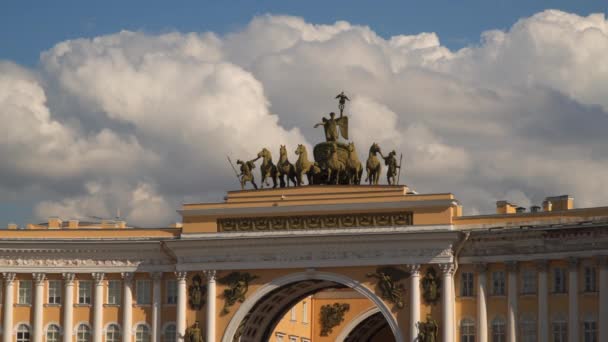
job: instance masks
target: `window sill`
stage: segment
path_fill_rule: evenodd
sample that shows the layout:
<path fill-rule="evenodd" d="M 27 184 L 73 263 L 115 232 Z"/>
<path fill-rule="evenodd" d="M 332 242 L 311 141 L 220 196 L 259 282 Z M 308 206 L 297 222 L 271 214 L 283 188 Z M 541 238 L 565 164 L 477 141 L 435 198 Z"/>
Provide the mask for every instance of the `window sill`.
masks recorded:
<path fill-rule="evenodd" d="M 78 304 L 74 304 L 74 307 L 90 307 L 93 305 L 89 304 L 79 303 Z"/>
<path fill-rule="evenodd" d="M 593 292 L 589 291 L 587 292 L 582 292 L 581 294 L 584 296 L 597 296 L 598 294 L 598 292 L 596 291 Z"/>
<path fill-rule="evenodd" d="M 175 303 L 164 303 L 163 306 L 168 307 L 175 307 L 178 305 Z"/>
<path fill-rule="evenodd" d="M 13 305 L 16 307 L 29 307 L 33 306 L 31 304 L 21 303 L 17 303 Z"/>
<path fill-rule="evenodd" d="M 520 293 L 519 296 L 522 297 L 527 298 L 531 298 L 536 297 L 536 293 Z"/>
<path fill-rule="evenodd" d="M 506 295 L 503 294 L 497 295 L 492 294 L 488 296 L 491 298 L 504 299 L 506 298 Z"/>
<path fill-rule="evenodd" d="M 567 290 L 566 292 L 551 292 L 550 295 L 557 296 L 567 296 L 568 294 Z"/>
<path fill-rule="evenodd" d="M 109 304 L 105 303 L 107 304 L 103 304 L 104 307 L 120 307 L 121 304 Z"/>
<path fill-rule="evenodd" d="M 60 307 L 63 306 L 59 303 L 60 304 L 53 303 L 48 303 L 44 304 L 44 307 Z"/>
<path fill-rule="evenodd" d="M 471 301 L 476 300 L 476 297 L 474 296 L 459 296 L 458 299 L 467 301 Z"/>
<path fill-rule="evenodd" d="M 152 304 L 133 304 L 133 307 L 146 308 L 148 308 L 152 306 Z"/>

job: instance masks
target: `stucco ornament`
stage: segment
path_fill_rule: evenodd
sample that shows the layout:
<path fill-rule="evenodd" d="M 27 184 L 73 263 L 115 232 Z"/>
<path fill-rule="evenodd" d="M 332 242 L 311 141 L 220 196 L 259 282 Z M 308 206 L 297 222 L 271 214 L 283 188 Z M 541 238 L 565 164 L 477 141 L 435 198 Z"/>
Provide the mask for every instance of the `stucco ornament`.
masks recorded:
<path fill-rule="evenodd" d="M 409 272 L 393 267 L 379 267 L 375 273 L 368 273 L 367 276 L 379 279 L 377 285 L 379 289 L 382 299 L 392 302 L 397 308 L 401 309 L 404 307 L 403 294 L 405 291 L 403 284 L 399 283 L 400 280 L 407 278 L 411 275 Z"/>
<path fill-rule="evenodd" d="M 202 282 L 201 276 L 197 274 L 192 279 L 192 283 L 189 287 L 189 302 L 191 309 L 196 310 L 200 310 L 205 305 L 205 301 L 206 287 Z"/>
<path fill-rule="evenodd" d="M 335 303 L 332 305 L 322 305 L 320 315 L 320 320 L 322 327 L 320 335 L 323 336 L 327 336 L 332 333 L 333 329 L 344 321 L 344 314 L 350 309 L 350 305 L 347 303 Z"/>
<path fill-rule="evenodd" d="M 223 294 L 224 300 L 225 298 L 224 306 L 222 310 L 222 315 L 229 313 L 229 308 L 234 305 L 237 301 L 241 303 L 245 301 L 248 290 L 249 282 L 259 277 L 246 273 L 237 272 L 233 272 L 222 278 L 218 279 L 218 281 L 220 284 L 228 286 L 228 288 L 224 290 Z"/>
<path fill-rule="evenodd" d="M 421 282 L 423 289 L 423 298 L 427 304 L 433 304 L 433 305 L 437 303 L 440 297 L 440 289 L 441 283 L 434 268 L 433 267 L 429 267 L 426 272 L 424 277 Z"/>

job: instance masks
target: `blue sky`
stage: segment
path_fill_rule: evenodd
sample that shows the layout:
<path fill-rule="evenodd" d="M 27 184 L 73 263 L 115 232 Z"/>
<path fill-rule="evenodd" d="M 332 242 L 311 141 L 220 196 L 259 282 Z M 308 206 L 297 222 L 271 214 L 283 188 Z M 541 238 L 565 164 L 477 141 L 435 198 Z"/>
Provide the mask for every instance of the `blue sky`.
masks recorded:
<path fill-rule="evenodd" d="M 158 33 L 176 30 L 182 32 L 197 32 L 212 31 L 221 34 L 237 30 L 245 26 L 253 16 L 264 14 L 285 14 L 304 17 L 309 23 L 330 24 L 338 20 L 346 20 L 352 24 L 367 25 L 383 37 L 399 34 L 413 34 L 421 32 L 436 32 L 445 46 L 454 49 L 477 43 L 481 32 L 490 29 L 507 29 L 520 18 L 529 16 L 545 9 L 553 8 L 582 15 L 599 12 L 606 12 L 608 2 L 587 0 L 564 0 L 542 1 L 531 0 L 418 1 L 215 1 L 21 1 L 4 0 L 0 6 L 0 59 L 9 59 L 25 65 L 32 65 L 38 62 L 40 52 L 63 40 L 108 34 L 123 30 L 131 30 Z"/>

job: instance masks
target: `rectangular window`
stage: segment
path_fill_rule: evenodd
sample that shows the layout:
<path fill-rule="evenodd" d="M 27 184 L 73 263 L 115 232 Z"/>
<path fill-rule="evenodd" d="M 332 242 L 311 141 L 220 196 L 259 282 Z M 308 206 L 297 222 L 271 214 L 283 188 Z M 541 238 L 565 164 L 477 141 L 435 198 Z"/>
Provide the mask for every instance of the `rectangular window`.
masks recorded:
<path fill-rule="evenodd" d="M 166 303 L 169 304 L 177 304 L 177 281 L 175 280 L 168 280 L 166 284 L 167 285 L 166 290 Z"/>
<path fill-rule="evenodd" d="M 505 294 L 505 273 L 502 271 L 496 271 L 492 273 L 492 294 L 498 296 L 504 296 Z"/>
<path fill-rule="evenodd" d="M 137 304 L 144 305 L 151 304 L 151 281 L 149 280 L 137 280 L 136 283 L 136 298 Z"/>
<path fill-rule="evenodd" d="M 585 267 L 585 289 L 584 287 L 585 292 L 595 292 L 597 291 L 596 282 L 596 271 L 595 267 Z"/>
<path fill-rule="evenodd" d="M 290 313 L 290 321 L 296 321 L 296 306 L 295 306 L 291 308 Z"/>
<path fill-rule="evenodd" d="M 78 304 L 91 304 L 91 281 L 78 280 Z"/>
<path fill-rule="evenodd" d="M 32 301 L 32 281 L 30 280 L 20 280 L 19 282 L 18 297 L 18 304 L 26 304 L 30 305 Z"/>
<path fill-rule="evenodd" d="M 284 334 L 278 333 L 276 333 L 276 342 L 284 342 Z"/>
<path fill-rule="evenodd" d="M 554 277 L 553 287 L 554 293 L 565 293 L 566 291 L 566 276 L 565 269 L 561 268 L 555 268 L 554 271 Z"/>
<path fill-rule="evenodd" d="M 108 293 L 107 304 L 114 305 L 120 305 L 121 299 L 121 281 L 119 280 L 108 280 Z"/>
<path fill-rule="evenodd" d="M 567 342 L 567 323 L 562 321 L 558 321 L 560 322 L 555 322 L 552 324 L 552 328 L 553 342 Z"/>
<path fill-rule="evenodd" d="M 291 336 L 293 335 L 289 336 L 289 342 L 298 342 L 297 340 L 297 336 Z"/>
<path fill-rule="evenodd" d="M 525 295 L 530 294 L 534 294 L 536 293 L 537 285 L 537 278 L 535 270 L 527 269 L 522 271 L 522 289 L 521 293 Z"/>
<path fill-rule="evenodd" d="M 595 321 L 586 321 L 583 323 L 584 335 L 584 342 L 597 342 L 597 325 Z"/>
<path fill-rule="evenodd" d="M 461 274 L 460 293 L 461 297 L 472 297 L 473 295 L 474 281 L 474 277 L 473 279 L 474 274 L 470 272 L 463 272 Z"/>
<path fill-rule="evenodd" d="M 308 303 L 307 301 L 303 301 L 302 312 L 302 323 L 307 324 L 308 322 Z"/>
<path fill-rule="evenodd" d="M 61 291 L 62 293 L 61 284 L 61 280 L 49 280 L 48 283 L 48 303 L 51 304 L 60 304 L 61 302 Z"/>

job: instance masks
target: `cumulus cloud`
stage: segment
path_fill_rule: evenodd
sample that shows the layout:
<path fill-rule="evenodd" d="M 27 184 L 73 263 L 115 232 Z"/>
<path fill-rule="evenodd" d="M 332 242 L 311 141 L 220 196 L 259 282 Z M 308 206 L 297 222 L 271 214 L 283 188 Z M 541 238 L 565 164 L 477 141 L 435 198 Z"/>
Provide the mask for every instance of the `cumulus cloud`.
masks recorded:
<path fill-rule="evenodd" d="M 174 209 L 181 201 L 194 201 L 238 186 L 224 156 L 243 159 L 252 158 L 263 147 L 289 146 L 290 158 L 297 143 L 312 145 L 322 139 L 322 131 L 311 126 L 327 113 L 336 110 L 333 96 L 343 89 L 352 97 L 346 111 L 351 117 L 351 137 L 364 161 L 370 144 L 377 141 L 386 153 L 394 149 L 403 154 L 405 167 L 401 179 L 419 192 L 454 192 L 465 206 L 465 213 L 489 212 L 498 199 L 508 199 L 522 205 L 538 204 L 547 195 L 572 193 L 581 205 L 604 205 L 601 188 L 608 190 L 608 152 L 604 151 L 608 104 L 604 85 L 608 82 L 608 21 L 600 14 L 583 16 L 551 10 L 520 20 L 506 31 L 494 30 L 483 33 L 479 43 L 454 52 L 446 48 L 434 32 L 381 38 L 371 28 L 340 21 L 330 25 L 316 25 L 296 17 L 267 15 L 254 18 L 244 29 L 221 36 L 211 33 L 171 33 L 158 35 L 124 31 L 100 37 L 61 42 L 42 54 L 40 66 L 30 71 L 9 62 L 0 62 L 0 152 L 4 160 L 12 160 L 0 166 L 0 189 L 13 194 L 18 187 L 33 186 L 46 198 L 36 205 L 35 213 L 40 219 L 48 215 L 76 216 L 80 215 L 111 216 L 118 204 L 133 225 L 161 225 L 175 219 Z"/>

